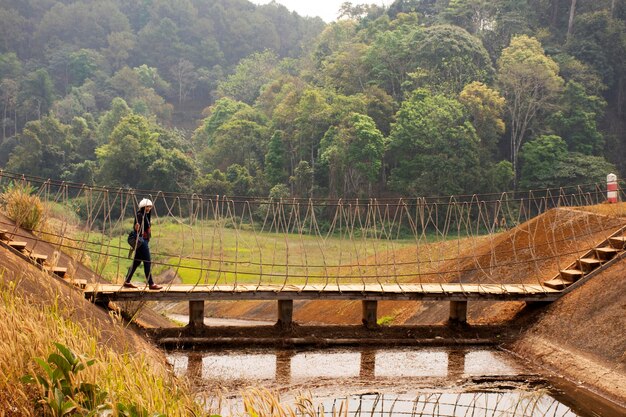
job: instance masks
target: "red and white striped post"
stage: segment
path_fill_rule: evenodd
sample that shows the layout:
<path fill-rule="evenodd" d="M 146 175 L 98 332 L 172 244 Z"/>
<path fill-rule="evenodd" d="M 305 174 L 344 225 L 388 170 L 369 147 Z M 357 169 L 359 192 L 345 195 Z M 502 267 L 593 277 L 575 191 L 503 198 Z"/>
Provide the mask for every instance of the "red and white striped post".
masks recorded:
<path fill-rule="evenodd" d="M 614 173 L 607 174 L 607 203 L 618 203 L 618 188 L 617 177 Z"/>

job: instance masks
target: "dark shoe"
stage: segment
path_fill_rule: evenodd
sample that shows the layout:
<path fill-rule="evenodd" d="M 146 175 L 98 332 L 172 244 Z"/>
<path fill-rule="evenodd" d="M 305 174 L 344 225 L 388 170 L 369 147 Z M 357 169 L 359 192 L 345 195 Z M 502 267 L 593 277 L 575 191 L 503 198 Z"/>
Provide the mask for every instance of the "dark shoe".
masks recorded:
<path fill-rule="evenodd" d="M 149 285 L 149 289 L 152 290 L 159 290 L 163 288 L 161 285 L 155 284 L 151 284 L 153 285 Z"/>
<path fill-rule="evenodd" d="M 123 286 L 127 288 L 136 288 L 138 287 L 130 282 L 124 282 Z"/>

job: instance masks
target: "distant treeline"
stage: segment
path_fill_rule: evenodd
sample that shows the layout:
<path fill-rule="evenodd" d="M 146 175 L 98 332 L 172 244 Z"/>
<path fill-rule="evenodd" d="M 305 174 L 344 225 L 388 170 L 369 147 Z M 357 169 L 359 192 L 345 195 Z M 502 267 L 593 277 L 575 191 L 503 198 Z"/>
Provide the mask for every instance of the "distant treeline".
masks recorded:
<path fill-rule="evenodd" d="M 339 21 L 326 25 L 321 19 L 304 18 L 273 2 L 259 7 L 245 0 L 3 0 L 0 4 L 0 109 L 1 120 L 0 167 L 9 171 L 82 183 L 211 195 L 352 198 L 452 195 L 536 189 L 600 182 L 612 171 L 623 177 L 626 172 L 626 0 L 398 0 L 388 7 L 344 2 Z"/>

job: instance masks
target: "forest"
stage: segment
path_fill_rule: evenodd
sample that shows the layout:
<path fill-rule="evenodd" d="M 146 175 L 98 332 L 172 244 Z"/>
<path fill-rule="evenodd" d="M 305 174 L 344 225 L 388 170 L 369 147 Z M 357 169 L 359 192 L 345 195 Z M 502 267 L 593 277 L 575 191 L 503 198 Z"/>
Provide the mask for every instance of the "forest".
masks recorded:
<path fill-rule="evenodd" d="M 397 0 L 388 7 L 343 2 L 339 20 L 327 24 L 319 18 L 302 17 L 275 2 L 259 6 L 244 0 L 0 0 L 0 170 L 71 182 L 208 195 L 286 198 L 367 198 L 444 196 L 551 188 L 604 182 L 609 171 L 623 177 L 626 171 L 626 0 Z"/>

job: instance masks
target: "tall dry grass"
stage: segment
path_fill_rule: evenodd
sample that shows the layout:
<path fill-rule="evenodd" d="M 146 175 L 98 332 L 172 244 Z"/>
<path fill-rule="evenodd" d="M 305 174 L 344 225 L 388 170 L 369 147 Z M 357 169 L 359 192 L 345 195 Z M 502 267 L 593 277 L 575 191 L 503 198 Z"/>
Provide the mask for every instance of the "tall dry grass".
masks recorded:
<path fill-rule="evenodd" d="M 41 226 L 45 221 L 45 207 L 40 198 L 34 194 L 34 189 L 29 184 L 17 183 L 10 183 L 0 195 L 0 204 L 3 208 L 6 215 L 18 225 L 28 230 L 32 230 Z"/>
<path fill-rule="evenodd" d="M 96 384 L 109 393 L 111 403 L 135 404 L 153 412 L 159 412 L 171 416 L 197 416 L 207 414 L 196 401 L 187 382 L 175 377 L 167 364 L 154 352 L 127 352 L 120 354 L 99 342 L 99 332 L 96 328 L 78 324 L 67 318 L 72 316 L 71 308 L 60 302 L 60 295 L 56 295 L 55 301 L 44 307 L 16 291 L 19 282 L 4 280 L 5 271 L 0 270 L 0 354 L 0 416 L 34 416 L 34 401 L 38 390 L 19 381 L 26 373 L 33 374 L 41 372 L 33 359 L 37 357 L 46 358 L 54 349 L 54 341 L 68 346 L 73 352 L 96 359 L 96 363 L 79 374 L 79 381 Z M 54 291 L 43 286 L 41 291 Z"/>

